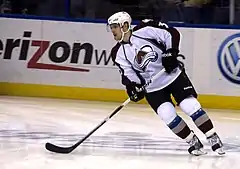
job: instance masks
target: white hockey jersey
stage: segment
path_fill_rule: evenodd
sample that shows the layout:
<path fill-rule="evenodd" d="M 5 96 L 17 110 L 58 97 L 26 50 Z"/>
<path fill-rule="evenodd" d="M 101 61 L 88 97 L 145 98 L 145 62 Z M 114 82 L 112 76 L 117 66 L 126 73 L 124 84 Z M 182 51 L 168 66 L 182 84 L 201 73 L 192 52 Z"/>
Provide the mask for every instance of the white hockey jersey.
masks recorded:
<path fill-rule="evenodd" d="M 112 50 L 111 54 L 115 63 L 119 67 L 122 78 L 122 82 L 125 86 L 129 82 L 135 82 L 141 84 L 148 81 L 159 72 L 163 69 L 162 62 L 162 52 L 173 47 L 172 36 L 166 29 L 162 29 L 150 26 L 147 26 L 132 32 L 129 43 L 125 43 L 117 44 Z M 167 86 L 175 80 L 181 73 L 181 69 L 177 68 L 170 74 L 168 74 L 165 72 L 145 88 L 147 92 L 151 92 L 159 90 Z"/>

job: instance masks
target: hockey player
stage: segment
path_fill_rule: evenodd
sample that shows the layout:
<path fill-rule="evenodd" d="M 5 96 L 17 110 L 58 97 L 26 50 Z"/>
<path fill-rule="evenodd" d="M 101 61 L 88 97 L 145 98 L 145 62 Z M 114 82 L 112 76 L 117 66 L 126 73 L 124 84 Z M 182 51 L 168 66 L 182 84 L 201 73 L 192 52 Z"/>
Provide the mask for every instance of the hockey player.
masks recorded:
<path fill-rule="evenodd" d="M 162 22 L 157 23 L 153 21 L 143 22 L 132 29 L 131 24 L 132 20 L 130 15 L 125 12 L 117 12 L 108 18 L 108 24 L 117 43 L 111 50 L 111 56 L 113 60 L 118 67 L 122 78 L 122 84 L 126 86 L 127 93 L 132 101 L 137 102 L 145 97 L 151 107 L 177 136 L 186 141 L 191 146 L 188 150 L 189 154 L 200 155 L 205 154 L 202 143 L 181 117 L 177 114 L 173 103 L 171 99 L 171 94 L 183 112 L 190 116 L 200 131 L 202 131 L 211 145 L 213 151 L 217 152 L 219 154 L 224 154 L 222 141 L 214 130 L 213 123 L 207 114 L 202 108 L 197 99 L 197 94 L 182 65 L 178 60 L 181 36 L 177 29 L 161 23 Z M 150 84 L 142 91 L 142 86 L 154 76 L 163 69 L 166 71 Z"/>

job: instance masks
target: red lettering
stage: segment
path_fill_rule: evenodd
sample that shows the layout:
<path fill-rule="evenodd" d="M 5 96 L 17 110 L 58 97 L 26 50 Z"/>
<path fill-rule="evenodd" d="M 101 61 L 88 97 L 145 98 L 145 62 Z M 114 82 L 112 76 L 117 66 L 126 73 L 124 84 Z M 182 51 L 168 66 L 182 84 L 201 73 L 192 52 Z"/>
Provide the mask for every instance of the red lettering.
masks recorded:
<path fill-rule="evenodd" d="M 34 40 L 31 45 L 33 46 L 37 46 L 39 47 L 37 51 L 34 53 L 32 57 L 29 61 L 27 66 L 28 68 L 39 69 L 57 70 L 75 71 L 88 72 L 90 71 L 87 69 L 77 68 L 62 66 L 60 66 L 52 64 L 37 63 L 38 61 L 43 55 L 48 48 L 50 43 L 49 41 L 40 41 Z"/>

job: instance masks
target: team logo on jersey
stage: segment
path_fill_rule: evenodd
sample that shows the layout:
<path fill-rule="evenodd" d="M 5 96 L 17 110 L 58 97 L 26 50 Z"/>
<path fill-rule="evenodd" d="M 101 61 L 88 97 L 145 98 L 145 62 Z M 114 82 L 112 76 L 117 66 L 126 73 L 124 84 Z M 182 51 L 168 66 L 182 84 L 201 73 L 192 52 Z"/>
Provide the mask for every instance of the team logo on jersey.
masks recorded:
<path fill-rule="evenodd" d="M 239 84 L 240 84 L 240 33 L 239 33 L 231 36 L 224 40 L 224 41 L 221 45 L 218 52 L 218 65 L 221 72 L 225 78 L 234 83 Z"/>
<path fill-rule="evenodd" d="M 144 70 L 149 63 L 150 62 L 155 62 L 157 60 L 158 56 L 157 52 L 153 51 L 153 49 L 150 45 L 146 45 L 142 47 L 137 53 L 134 61 L 136 66 L 141 70 Z"/>

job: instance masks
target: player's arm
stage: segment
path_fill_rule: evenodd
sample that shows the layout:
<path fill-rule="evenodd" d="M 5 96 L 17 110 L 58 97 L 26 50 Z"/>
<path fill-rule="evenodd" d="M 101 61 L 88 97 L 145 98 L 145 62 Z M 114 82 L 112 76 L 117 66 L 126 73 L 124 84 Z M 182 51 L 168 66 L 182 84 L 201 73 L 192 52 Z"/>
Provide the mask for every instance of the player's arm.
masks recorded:
<path fill-rule="evenodd" d="M 150 20 L 150 21 L 145 22 L 141 22 L 135 29 L 135 30 L 140 29 L 144 27 L 147 36 L 151 38 L 156 40 L 159 43 L 163 44 L 164 48 L 162 50 L 163 52 L 162 63 L 166 70 L 166 72 L 171 73 L 175 68 L 179 66 L 179 62 L 177 59 L 179 51 L 180 45 L 181 35 L 179 31 L 176 28 L 172 27 L 167 27 L 169 26 L 163 23 Z"/>
<path fill-rule="evenodd" d="M 114 51 L 114 47 L 111 52 L 111 56 L 115 64 L 118 66 L 120 74 L 121 74 L 122 84 L 126 86 L 126 89 L 127 93 L 132 101 L 136 102 L 144 98 L 144 90 L 142 90 L 142 87 L 144 83 L 144 81 L 140 79 L 140 77 L 137 73 L 132 67 L 131 63 L 125 58 L 124 54 L 120 52 Z"/>
<path fill-rule="evenodd" d="M 165 51 L 163 51 L 162 63 L 167 73 L 171 73 L 175 68 L 179 67 L 179 62 L 177 59 L 179 52 L 179 47 L 181 35 L 180 34 L 175 28 L 170 28 L 164 27 L 161 29 L 162 28 L 153 27 L 149 27 L 150 31 L 149 31 L 153 36 L 154 37 L 155 35 L 156 40 L 161 43 L 162 42 L 165 46 Z"/>

